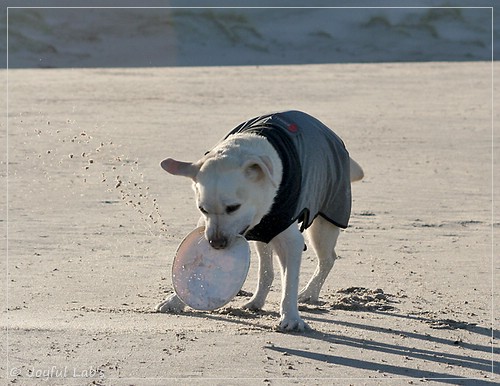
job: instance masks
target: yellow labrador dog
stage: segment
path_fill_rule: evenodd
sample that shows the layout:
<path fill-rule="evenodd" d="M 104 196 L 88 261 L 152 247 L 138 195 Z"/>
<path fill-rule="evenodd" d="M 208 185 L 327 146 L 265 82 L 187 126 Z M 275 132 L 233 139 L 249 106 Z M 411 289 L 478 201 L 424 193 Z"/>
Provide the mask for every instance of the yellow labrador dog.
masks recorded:
<path fill-rule="evenodd" d="M 242 123 L 234 129 L 217 145 L 198 161 L 193 163 L 177 161 L 169 158 L 161 162 L 162 168 L 171 174 L 188 177 L 193 180 L 196 202 L 201 214 L 200 225 L 205 225 L 205 237 L 213 248 L 222 249 L 231 245 L 237 235 L 244 235 L 248 240 L 256 241 L 256 249 L 259 259 L 259 273 L 258 284 L 254 295 L 244 307 L 255 310 L 262 308 L 273 281 L 273 252 L 277 255 L 281 267 L 282 291 L 279 328 L 283 331 L 303 331 L 307 326 L 300 316 L 298 310 L 298 301 L 313 303 L 318 301 L 320 291 L 336 259 L 335 248 L 340 228 L 347 228 L 351 207 L 351 191 L 350 182 L 363 179 L 363 172 L 360 166 L 350 158 L 342 140 L 332 131 L 317 119 L 305 113 L 297 111 L 287 111 L 261 116 Z M 318 257 L 318 266 L 313 276 L 302 291 L 298 291 L 301 256 L 304 249 L 304 229 Z M 155 308 L 160 312 L 181 312 L 185 306 L 174 293 Z"/>

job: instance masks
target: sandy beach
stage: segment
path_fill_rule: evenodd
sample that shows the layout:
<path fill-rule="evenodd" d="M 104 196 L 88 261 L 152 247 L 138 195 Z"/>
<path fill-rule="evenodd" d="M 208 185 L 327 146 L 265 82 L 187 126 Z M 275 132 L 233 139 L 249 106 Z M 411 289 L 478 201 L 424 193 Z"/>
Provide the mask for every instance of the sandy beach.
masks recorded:
<path fill-rule="evenodd" d="M 498 261 L 492 254 L 498 247 L 500 221 L 492 216 L 492 184 L 500 187 L 498 146 L 499 130 L 492 137 L 492 75 L 489 62 L 432 63 L 336 64 L 275 66 L 101 69 L 17 69 L 8 71 L 8 139 L 5 120 L 0 122 L 2 147 L 9 151 L 2 159 L 2 179 L 8 171 L 8 189 L 1 192 L 9 207 L 0 209 L 2 225 L 8 230 L 8 256 L 1 268 L 4 279 L 2 330 L 4 336 L 0 372 L 10 384 L 82 385 L 254 384 L 271 385 L 392 385 L 413 384 L 494 385 L 498 354 L 492 338 L 492 326 L 498 339 L 497 298 Z M 238 123 L 254 116 L 287 108 L 307 111 L 335 130 L 344 140 L 350 153 L 364 167 L 366 179 L 353 186 L 353 211 L 349 228 L 341 233 L 337 249 L 340 256 L 322 292 L 321 305 L 299 307 L 312 331 L 301 334 L 276 333 L 281 285 L 277 277 L 264 311 L 256 313 L 239 309 L 256 285 L 256 267 L 253 259 L 243 293 L 222 309 L 211 312 L 189 311 L 176 315 L 154 313 L 154 306 L 171 293 L 170 267 L 178 244 L 199 219 L 189 181 L 165 174 L 158 163 L 168 156 L 183 160 L 195 160 Z M 303 285 L 316 268 L 311 250 L 304 253 L 301 280 Z M 498 188 L 493 196 L 498 214 Z M 500 119 L 497 108 L 493 115 L 497 123 Z"/>

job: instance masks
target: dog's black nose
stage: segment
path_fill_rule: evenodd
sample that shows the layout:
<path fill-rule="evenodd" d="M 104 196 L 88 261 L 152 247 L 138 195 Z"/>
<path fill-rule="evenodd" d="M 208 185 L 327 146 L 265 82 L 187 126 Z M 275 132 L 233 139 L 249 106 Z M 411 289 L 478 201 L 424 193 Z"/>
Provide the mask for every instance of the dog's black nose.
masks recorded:
<path fill-rule="evenodd" d="M 214 238 L 216 239 L 211 239 L 209 240 L 209 244 L 215 249 L 223 249 L 227 247 L 228 243 L 228 242 L 227 238 Z"/>

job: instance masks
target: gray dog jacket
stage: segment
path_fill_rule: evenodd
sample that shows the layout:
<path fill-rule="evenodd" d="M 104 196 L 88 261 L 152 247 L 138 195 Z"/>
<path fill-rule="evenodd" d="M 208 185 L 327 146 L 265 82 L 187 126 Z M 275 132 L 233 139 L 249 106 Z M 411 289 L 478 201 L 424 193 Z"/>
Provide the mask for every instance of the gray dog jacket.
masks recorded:
<path fill-rule="evenodd" d="M 253 133 L 265 137 L 277 152 L 283 165 L 282 180 L 273 204 L 268 214 L 263 217 L 260 223 L 245 233 L 246 239 L 268 243 L 276 236 L 297 221 L 301 224 L 301 231 L 309 227 L 316 216 L 320 215 L 333 224 L 341 228 L 347 228 L 351 210 L 350 157 L 342 140 L 330 129 L 316 118 L 299 111 L 287 111 L 260 116 L 242 123 L 232 130 L 226 137 L 238 133 Z"/>

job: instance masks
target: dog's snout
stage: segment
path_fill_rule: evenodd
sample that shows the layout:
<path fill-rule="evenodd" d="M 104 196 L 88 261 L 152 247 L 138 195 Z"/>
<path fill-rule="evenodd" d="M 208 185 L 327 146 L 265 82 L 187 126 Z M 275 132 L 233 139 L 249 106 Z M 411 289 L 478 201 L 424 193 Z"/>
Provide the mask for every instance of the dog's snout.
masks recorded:
<path fill-rule="evenodd" d="M 209 239 L 209 243 L 213 249 L 223 249 L 227 247 L 228 243 L 228 239 L 224 237 L 219 237 L 215 238 Z"/>

